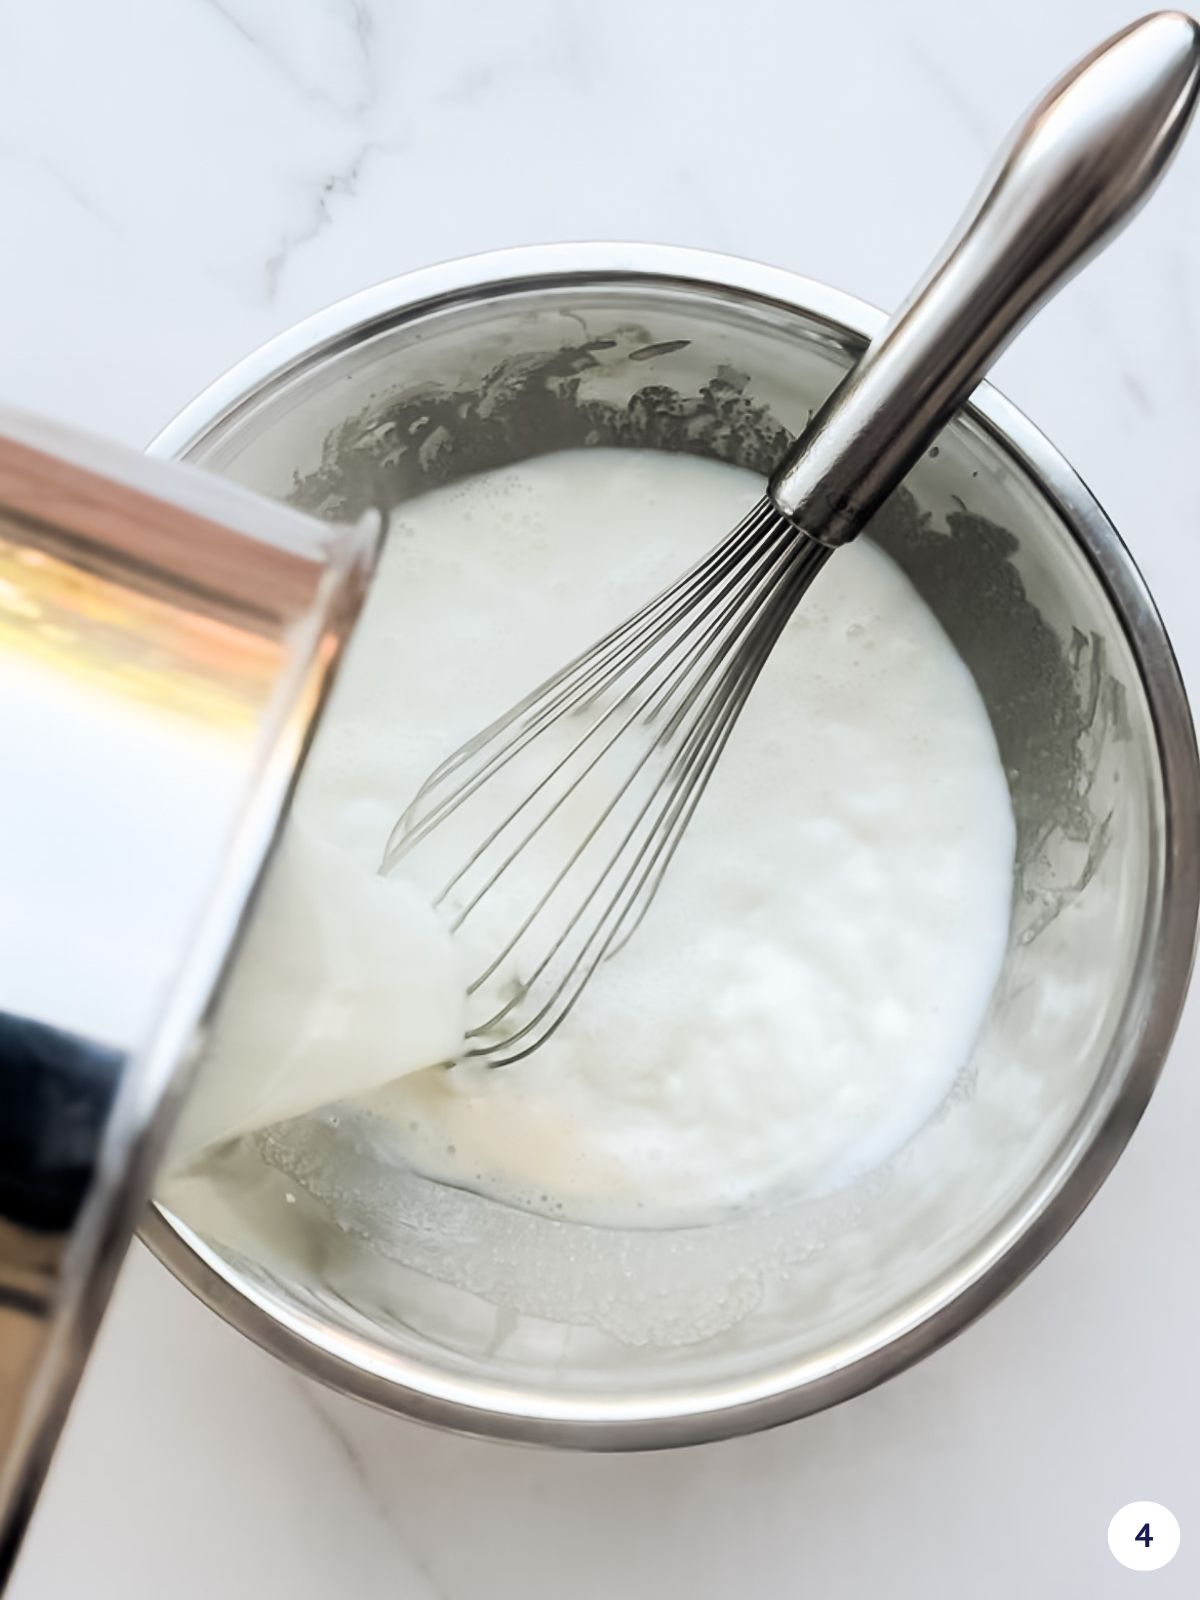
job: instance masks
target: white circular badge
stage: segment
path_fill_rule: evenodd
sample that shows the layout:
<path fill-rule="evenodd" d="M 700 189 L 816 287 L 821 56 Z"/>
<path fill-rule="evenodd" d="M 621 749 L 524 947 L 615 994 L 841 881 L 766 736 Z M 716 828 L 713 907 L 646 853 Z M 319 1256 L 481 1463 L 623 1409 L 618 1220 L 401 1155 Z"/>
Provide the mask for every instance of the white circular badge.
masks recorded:
<path fill-rule="evenodd" d="M 1111 1519 L 1108 1529 L 1108 1543 L 1113 1556 L 1126 1568 L 1138 1571 L 1152 1571 L 1167 1565 L 1177 1553 L 1181 1538 L 1180 1527 L 1174 1515 L 1165 1507 L 1155 1502 L 1140 1501 L 1126 1504 Z"/>

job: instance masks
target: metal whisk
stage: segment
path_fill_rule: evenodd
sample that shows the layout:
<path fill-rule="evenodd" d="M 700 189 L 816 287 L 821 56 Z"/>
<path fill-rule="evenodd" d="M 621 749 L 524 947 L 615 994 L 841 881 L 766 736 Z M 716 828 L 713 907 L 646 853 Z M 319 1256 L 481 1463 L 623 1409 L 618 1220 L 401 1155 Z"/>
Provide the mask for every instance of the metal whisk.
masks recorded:
<path fill-rule="evenodd" d="M 429 776 L 388 840 L 382 871 L 431 856 L 439 885 L 434 896 L 478 962 L 468 1052 L 500 1067 L 529 1055 L 556 1030 L 602 961 L 626 943 L 647 912 L 768 656 L 802 596 L 834 549 L 853 538 L 965 398 L 1009 339 L 1121 226 L 1150 193 L 1178 146 L 1196 104 L 1200 73 L 1200 28 L 1182 13 L 1162 11 L 1116 34 L 1054 85 L 1010 137 L 980 198 L 934 265 L 823 406 L 770 480 L 766 495 L 706 558 L 448 758 Z"/>

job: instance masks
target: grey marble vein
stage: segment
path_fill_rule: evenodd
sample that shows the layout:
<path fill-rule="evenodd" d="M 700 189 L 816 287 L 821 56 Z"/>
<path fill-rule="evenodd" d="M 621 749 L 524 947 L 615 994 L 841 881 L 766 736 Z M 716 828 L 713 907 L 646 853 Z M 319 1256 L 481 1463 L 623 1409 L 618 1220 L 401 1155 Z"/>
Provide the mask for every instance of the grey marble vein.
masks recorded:
<path fill-rule="evenodd" d="M 57 189 L 66 196 L 80 209 L 114 235 L 120 236 L 122 231 L 112 217 L 98 206 L 88 191 L 58 165 L 46 157 L 4 144 L 0 144 L 0 159 L 24 166 L 49 178 Z"/>
<path fill-rule="evenodd" d="M 1153 418 L 1157 413 L 1155 404 L 1146 386 L 1129 367 L 1123 367 L 1119 374 L 1122 387 L 1129 396 L 1138 412 L 1146 418 Z"/>
<path fill-rule="evenodd" d="M 455 1600 L 423 1559 L 408 1542 L 405 1529 L 398 1524 L 392 1508 L 378 1492 L 365 1462 L 352 1438 L 340 1427 L 308 1380 L 296 1374 L 289 1374 L 291 1386 L 328 1440 L 334 1445 L 373 1512 L 398 1546 L 405 1560 L 422 1583 L 424 1592 L 419 1595 L 403 1595 L 402 1600 Z"/>
<path fill-rule="evenodd" d="M 913 35 L 904 34 L 903 47 L 913 66 L 956 119 L 963 131 L 986 159 L 990 161 L 997 145 L 998 135 L 978 109 L 969 95 Z"/>
<path fill-rule="evenodd" d="M 361 84 L 357 94 L 346 104 L 326 87 L 303 80 L 270 39 L 253 27 L 238 13 L 234 0 L 205 0 L 206 4 L 239 36 L 257 52 L 299 94 L 309 101 L 323 104 L 340 113 L 356 117 L 362 116 L 372 108 L 377 98 L 377 87 L 373 70 L 372 48 L 374 33 L 374 20 L 364 0 L 345 0 L 339 9 L 346 21 L 356 45 L 355 53 L 360 62 Z"/>
<path fill-rule="evenodd" d="M 373 153 L 393 151 L 395 147 L 375 140 L 366 140 L 356 147 L 345 161 L 335 169 L 322 175 L 315 183 L 303 221 L 286 231 L 263 267 L 267 301 L 274 301 L 278 295 L 283 274 L 296 252 L 320 236 L 332 222 L 331 200 L 336 196 L 354 197 L 364 168 Z"/>

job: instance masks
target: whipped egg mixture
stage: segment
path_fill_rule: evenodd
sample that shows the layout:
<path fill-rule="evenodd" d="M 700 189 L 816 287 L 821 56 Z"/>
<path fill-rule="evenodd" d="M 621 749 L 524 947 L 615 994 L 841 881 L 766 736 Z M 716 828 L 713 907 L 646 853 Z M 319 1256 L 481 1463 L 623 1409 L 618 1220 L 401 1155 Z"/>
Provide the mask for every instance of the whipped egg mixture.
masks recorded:
<path fill-rule="evenodd" d="M 992 731 L 974 682 L 933 616 L 895 565 L 865 539 L 836 553 L 777 642 L 646 920 L 617 958 L 602 964 L 558 1032 L 531 1056 L 497 1071 L 461 1055 L 467 964 L 447 928 L 413 884 L 378 872 L 391 827 L 436 763 L 698 559 L 759 499 L 762 482 L 741 470 L 687 456 L 597 449 L 554 454 L 437 491 L 402 507 L 219 1012 L 203 1072 L 176 1141 L 177 1160 L 190 1160 L 214 1142 L 353 1097 L 400 1166 L 552 1214 L 619 1226 L 705 1220 L 776 1193 L 824 1193 L 886 1160 L 928 1119 L 969 1057 L 1001 964 L 1009 923 L 1015 824 Z"/>

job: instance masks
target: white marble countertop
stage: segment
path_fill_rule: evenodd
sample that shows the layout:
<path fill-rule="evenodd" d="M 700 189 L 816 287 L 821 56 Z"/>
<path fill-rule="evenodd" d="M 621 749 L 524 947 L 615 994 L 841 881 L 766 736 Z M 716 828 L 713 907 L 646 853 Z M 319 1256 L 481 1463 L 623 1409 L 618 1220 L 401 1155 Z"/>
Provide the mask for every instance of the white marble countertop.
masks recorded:
<path fill-rule="evenodd" d="M 0 255 L 0 398 L 140 444 L 223 367 L 296 318 L 370 282 L 452 254 L 552 238 L 648 238 L 715 248 L 790 266 L 888 306 L 896 301 L 962 206 L 990 149 L 1024 103 L 1071 58 L 1131 17 L 1131 0 L 744 0 L 732 7 L 702 0 L 199 0 L 60 0 L 0 9 L 0 188 L 6 220 Z M 618 1458 L 554 1456 L 436 1435 L 317 1391 L 226 1329 L 135 1247 L 10 1591 L 19 1600 L 371 1596 L 453 1600 L 766 1595 L 1103 1598 L 1134 1584 L 1107 1553 L 1108 1516 L 1127 1500 L 1160 1499 L 1183 1524 L 1181 1555 L 1147 1584 L 1164 1597 L 1200 1593 L 1197 1227 L 1200 1002 L 1193 1002 L 1162 1085 L 1128 1153 L 1083 1220 L 1031 1279 L 980 1324 L 919 1368 L 839 1410 L 768 1435 L 674 1454 Z M 1200 689 L 1200 599 L 1195 585 L 1200 375 L 1200 133 L 1147 213 L 1002 359 L 998 382 L 1066 451 L 1123 529 L 1160 601 L 1194 693 Z"/>

